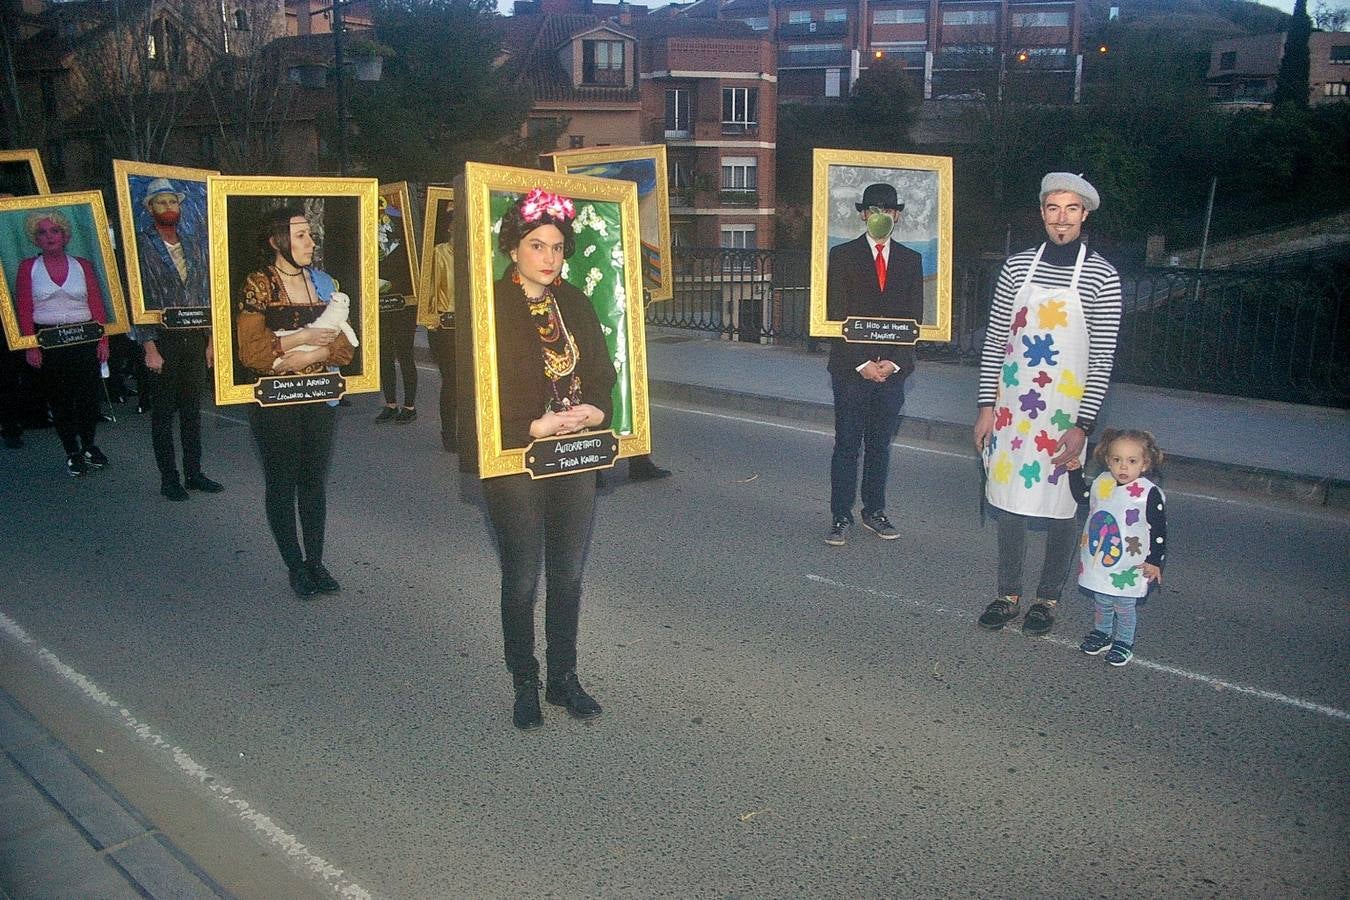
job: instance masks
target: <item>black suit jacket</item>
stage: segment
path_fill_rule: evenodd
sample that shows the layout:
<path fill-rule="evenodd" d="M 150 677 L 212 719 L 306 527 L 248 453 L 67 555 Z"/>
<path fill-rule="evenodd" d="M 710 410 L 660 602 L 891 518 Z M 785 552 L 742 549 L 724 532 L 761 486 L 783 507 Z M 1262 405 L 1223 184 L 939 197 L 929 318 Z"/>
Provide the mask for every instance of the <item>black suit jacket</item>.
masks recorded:
<path fill-rule="evenodd" d="M 523 448 L 534 440 L 529 434 L 530 423 L 543 414 L 552 395 L 549 382 L 544 372 L 541 344 L 520 286 L 514 284 L 508 275 L 494 284 L 494 294 L 501 437 L 503 449 Z M 598 320 L 588 298 L 567 281 L 552 288 L 564 325 L 576 341 L 579 357 L 576 371 L 580 375 L 582 400 L 602 410 L 606 415 L 598 428 L 609 428 L 613 410 L 612 390 L 617 380 L 612 358 Z"/>
<path fill-rule="evenodd" d="M 858 238 L 837 246 L 829 251 L 827 270 L 827 317 L 833 321 L 852 316 L 923 319 L 922 257 L 918 253 L 893 240 L 889 240 L 886 287 L 883 292 L 878 285 L 874 257 L 875 242 L 865 233 Z M 891 377 L 905 378 L 914 370 L 914 348 L 892 345 L 852 343 L 837 339 L 832 341 L 828 369 L 832 375 L 856 374 L 856 368 L 869 360 L 892 360 L 898 367 L 898 372 Z"/>

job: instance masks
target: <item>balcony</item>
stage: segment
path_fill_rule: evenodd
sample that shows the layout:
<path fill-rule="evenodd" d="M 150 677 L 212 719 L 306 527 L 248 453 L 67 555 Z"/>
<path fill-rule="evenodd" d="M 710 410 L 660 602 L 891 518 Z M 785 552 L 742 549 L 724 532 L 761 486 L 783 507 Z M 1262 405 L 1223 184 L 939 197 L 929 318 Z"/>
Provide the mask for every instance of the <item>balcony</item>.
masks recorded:
<path fill-rule="evenodd" d="M 753 189 L 722 189 L 719 193 L 719 202 L 722 207 L 758 207 L 758 191 Z"/>
<path fill-rule="evenodd" d="M 754 136 L 759 134 L 759 127 L 757 122 L 733 122 L 723 121 L 721 124 L 721 134 L 728 135 Z"/>
<path fill-rule="evenodd" d="M 802 68 L 847 68 L 850 63 L 848 50 L 838 50 L 806 51 L 781 51 L 778 55 L 778 65 L 779 69 Z"/>
<path fill-rule="evenodd" d="M 779 25 L 779 38 L 782 39 L 812 36 L 818 37 L 831 36 L 843 36 L 847 34 L 848 28 L 848 21 L 814 21 L 806 23 L 787 23 Z"/>

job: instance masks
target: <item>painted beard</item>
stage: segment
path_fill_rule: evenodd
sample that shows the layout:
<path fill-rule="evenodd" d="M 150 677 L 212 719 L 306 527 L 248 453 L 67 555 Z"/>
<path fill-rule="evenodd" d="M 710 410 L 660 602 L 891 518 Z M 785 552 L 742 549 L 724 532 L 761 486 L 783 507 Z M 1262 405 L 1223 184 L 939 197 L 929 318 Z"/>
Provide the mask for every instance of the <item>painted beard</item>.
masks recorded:
<path fill-rule="evenodd" d="M 154 220 L 157 225 L 168 226 L 173 226 L 179 223 L 180 217 L 180 211 L 170 209 L 158 212 L 153 215 Z"/>

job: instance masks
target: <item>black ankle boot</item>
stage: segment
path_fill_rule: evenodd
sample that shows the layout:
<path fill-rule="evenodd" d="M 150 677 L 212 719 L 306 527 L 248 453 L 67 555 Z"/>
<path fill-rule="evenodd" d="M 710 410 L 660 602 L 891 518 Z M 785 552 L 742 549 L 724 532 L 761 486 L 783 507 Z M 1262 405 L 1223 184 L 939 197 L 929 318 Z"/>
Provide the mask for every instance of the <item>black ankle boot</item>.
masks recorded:
<path fill-rule="evenodd" d="M 586 692 L 580 684 L 575 671 L 569 671 L 555 678 L 550 674 L 544 699 L 551 704 L 565 707 L 572 717 L 580 719 L 589 719 L 600 715 L 602 711 L 600 704 Z"/>
<path fill-rule="evenodd" d="M 515 698 L 513 709 L 513 723 L 519 730 L 530 730 L 542 726 L 543 722 L 539 699 L 539 682 L 536 676 L 515 676 L 514 681 Z"/>

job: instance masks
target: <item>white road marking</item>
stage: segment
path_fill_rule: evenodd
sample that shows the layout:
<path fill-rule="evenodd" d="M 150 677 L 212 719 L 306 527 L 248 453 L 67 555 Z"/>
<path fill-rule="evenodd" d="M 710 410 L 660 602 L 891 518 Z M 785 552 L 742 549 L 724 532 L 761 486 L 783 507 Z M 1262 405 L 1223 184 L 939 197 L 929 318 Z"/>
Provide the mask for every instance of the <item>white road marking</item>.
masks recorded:
<path fill-rule="evenodd" d="M 834 431 L 818 428 L 810 428 L 748 417 L 718 413 L 682 406 L 658 403 L 652 403 L 654 407 L 717 419 L 786 430 L 832 438 Z M 1276 511 L 1298 516 L 1323 517 L 1325 511 L 1279 507 L 1238 499 L 1172 489 L 1165 492 L 1170 496 L 1179 496 L 1222 504 L 1267 511 Z M 897 441 L 892 441 L 892 446 L 916 452 L 961 459 L 975 462 L 973 453 L 946 451 Z"/>
<path fill-rule="evenodd" d="M 86 676 L 66 664 L 53 653 L 40 645 L 15 621 L 0 611 L 0 629 L 49 668 L 95 703 L 116 713 L 122 725 L 153 750 L 165 753 L 180 772 L 209 791 L 214 798 L 309 874 L 333 890 L 336 896 L 356 900 L 369 900 L 371 894 L 355 882 L 344 877 L 344 871 L 312 853 L 306 846 L 237 794 L 234 789 L 197 762 L 184 750 L 161 737 L 150 724 L 143 722 Z"/>
<path fill-rule="evenodd" d="M 209 410 L 203 410 L 204 414 L 240 425 L 247 425 L 248 423 L 244 420 Z"/>
<path fill-rule="evenodd" d="M 1131 665 L 1179 677 L 1204 684 L 1217 690 L 1226 690 L 1290 706 L 1341 721 L 1350 721 L 1350 712 L 1334 707 L 1264 689 L 1247 686 L 1215 677 L 1148 660 L 1136 655 L 1131 659 Z M 804 575 L 807 580 L 840 590 L 865 594 L 903 603 L 908 606 L 967 620 L 973 616 L 972 611 L 967 609 L 954 610 L 916 599 L 868 587 L 847 584 L 824 576 L 809 573 Z M 1078 651 L 1078 642 L 1056 636 L 1045 636 L 1042 640 Z"/>

